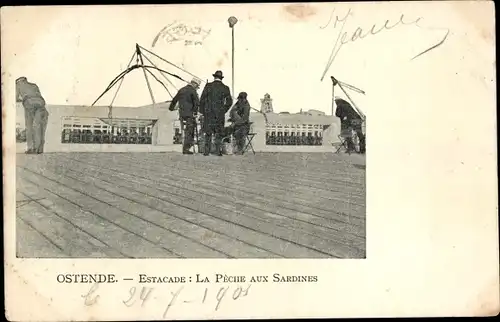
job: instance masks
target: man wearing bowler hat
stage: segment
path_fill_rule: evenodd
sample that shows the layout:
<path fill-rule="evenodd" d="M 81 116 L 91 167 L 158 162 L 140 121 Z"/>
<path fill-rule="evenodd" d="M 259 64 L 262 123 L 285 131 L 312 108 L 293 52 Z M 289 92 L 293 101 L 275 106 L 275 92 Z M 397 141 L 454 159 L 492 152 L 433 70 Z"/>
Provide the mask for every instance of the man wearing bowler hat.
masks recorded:
<path fill-rule="evenodd" d="M 179 90 L 178 92 L 173 98 L 169 108 L 170 112 L 174 110 L 178 102 L 179 104 L 179 118 L 183 125 L 184 131 L 183 154 L 194 154 L 189 150 L 193 145 L 194 137 L 194 133 L 196 125 L 195 118 L 198 112 L 199 104 L 199 98 L 196 90 L 200 87 L 201 80 L 194 78 L 190 83 Z"/>
<path fill-rule="evenodd" d="M 16 81 L 16 102 L 22 102 L 24 108 L 25 118 L 26 133 L 27 149 L 26 153 L 31 154 L 41 154 L 43 151 L 45 140 L 45 133 L 49 114 L 46 108 L 46 104 L 38 86 L 36 84 L 28 82 L 27 77 L 19 77 Z"/>
<path fill-rule="evenodd" d="M 224 133 L 225 115 L 232 105 L 233 101 L 229 87 L 223 84 L 222 80 L 224 77 L 222 71 L 218 70 L 213 75 L 214 81 L 205 85 L 200 100 L 200 112 L 203 116 L 203 121 L 202 125 L 205 136 L 205 144 L 204 155 L 208 155 L 211 147 L 212 137 L 215 136 L 215 154 L 222 157 L 221 141 Z"/>

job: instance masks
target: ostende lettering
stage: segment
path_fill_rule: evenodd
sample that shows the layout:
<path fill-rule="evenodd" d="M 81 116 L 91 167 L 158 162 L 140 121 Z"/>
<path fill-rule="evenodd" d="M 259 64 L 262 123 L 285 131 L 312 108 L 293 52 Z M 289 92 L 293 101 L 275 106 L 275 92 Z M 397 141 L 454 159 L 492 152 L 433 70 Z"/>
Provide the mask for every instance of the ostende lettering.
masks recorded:
<path fill-rule="evenodd" d="M 58 274 L 56 278 L 57 282 L 62 283 L 114 283 L 118 281 L 114 274 Z"/>

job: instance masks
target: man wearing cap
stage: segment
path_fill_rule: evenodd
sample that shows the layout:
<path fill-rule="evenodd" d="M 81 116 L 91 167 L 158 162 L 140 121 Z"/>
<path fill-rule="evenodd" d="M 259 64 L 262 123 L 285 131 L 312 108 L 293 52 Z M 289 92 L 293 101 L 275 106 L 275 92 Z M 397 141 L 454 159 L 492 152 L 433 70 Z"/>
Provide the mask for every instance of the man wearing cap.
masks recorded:
<path fill-rule="evenodd" d="M 37 85 L 28 81 L 26 77 L 19 77 L 16 81 L 16 102 L 22 102 L 24 108 L 25 118 L 27 149 L 26 153 L 31 154 L 39 154 L 43 153 L 45 138 L 45 133 L 49 114 L 47 110 L 45 101 Z"/>
<path fill-rule="evenodd" d="M 360 144 L 360 153 L 365 153 L 365 136 L 362 131 L 362 118 L 347 101 L 337 96 L 334 99 L 337 106 L 335 115 L 341 120 L 341 133 L 354 130 L 359 138 Z M 355 150 L 354 143 L 351 136 L 348 136 L 346 139 L 348 150 L 350 152 Z"/>
<path fill-rule="evenodd" d="M 229 87 L 222 83 L 222 79 L 224 78 L 222 71 L 218 70 L 213 75 L 214 81 L 205 85 L 200 100 L 200 112 L 203 116 L 203 131 L 205 134 L 205 144 L 204 155 L 209 155 L 212 140 L 212 136 L 215 136 L 215 146 L 217 155 L 222 156 L 221 143 L 224 131 L 225 119 L 225 115 L 232 105 L 233 101 Z"/>
<path fill-rule="evenodd" d="M 247 99 L 247 92 L 240 92 L 237 98 L 237 102 L 233 107 L 230 112 L 230 120 L 233 124 L 234 128 L 233 135 L 236 141 L 237 150 L 234 154 L 243 154 L 245 145 L 246 138 L 248 134 L 250 125 L 249 123 L 250 105 Z"/>
<path fill-rule="evenodd" d="M 201 81 L 195 78 L 190 83 L 179 90 L 172 100 L 169 108 L 170 112 L 174 110 L 178 102 L 179 106 L 179 118 L 184 127 L 184 131 L 183 154 L 194 154 L 190 150 L 194 142 L 194 133 L 196 125 L 195 118 L 198 112 L 200 101 L 196 90 L 199 89 Z"/>

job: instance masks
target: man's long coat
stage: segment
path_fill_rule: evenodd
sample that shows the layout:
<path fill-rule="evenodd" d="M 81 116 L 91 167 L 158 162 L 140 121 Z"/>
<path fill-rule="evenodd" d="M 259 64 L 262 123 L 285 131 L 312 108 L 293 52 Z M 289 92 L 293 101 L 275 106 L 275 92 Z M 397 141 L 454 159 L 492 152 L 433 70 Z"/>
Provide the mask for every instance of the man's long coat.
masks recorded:
<path fill-rule="evenodd" d="M 200 112 L 203 116 L 203 131 L 213 133 L 222 133 L 225 123 L 225 115 L 232 105 L 233 101 L 229 87 L 217 80 L 211 83 L 207 83 L 200 98 Z"/>

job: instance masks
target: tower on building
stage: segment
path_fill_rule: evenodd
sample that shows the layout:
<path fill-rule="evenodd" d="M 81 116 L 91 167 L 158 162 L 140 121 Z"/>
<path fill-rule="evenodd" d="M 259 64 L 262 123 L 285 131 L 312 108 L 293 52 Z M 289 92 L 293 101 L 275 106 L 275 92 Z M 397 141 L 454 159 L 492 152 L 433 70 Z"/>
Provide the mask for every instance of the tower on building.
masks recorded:
<path fill-rule="evenodd" d="M 261 112 L 264 113 L 273 113 L 272 99 L 269 94 L 266 93 L 264 96 L 265 97 L 261 99 Z"/>

